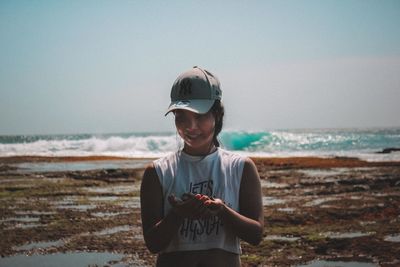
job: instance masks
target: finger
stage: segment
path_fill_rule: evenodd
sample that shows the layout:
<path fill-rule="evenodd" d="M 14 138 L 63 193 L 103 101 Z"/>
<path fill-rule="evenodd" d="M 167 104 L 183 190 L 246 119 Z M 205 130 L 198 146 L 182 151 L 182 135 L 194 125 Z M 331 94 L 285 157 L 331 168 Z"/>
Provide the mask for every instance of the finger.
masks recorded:
<path fill-rule="evenodd" d="M 191 199 L 195 196 L 191 193 L 184 193 L 182 196 L 182 200 L 186 201 L 187 200 Z"/>
<path fill-rule="evenodd" d="M 204 203 L 205 206 L 209 206 L 213 204 L 213 201 L 211 200 L 206 200 Z"/>
<path fill-rule="evenodd" d="M 200 201 L 204 202 L 210 199 L 207 195 L 202 195 L 200 199 L 198 200 L 202 200 Z"/>
<path fill-rule="evenodd" d="M 187 204 L 188 209 L 190 209 L 194 211 L 195 211 L 202 207 L 203 206 L 204 206 L 202 202 L 196 199 L 192 199 L 185 203 L 186 204 Z"/>
<path fill-rule="evenodd" d="M 176 202 L 173 206 L 179 214 L 180 214 L 184 217 L 193 217 L 196 213 L 199 208 L 202 204 L 203 203 L 194 198 L 193 198 L 186 201 L 182 201 Z"/>
<path fill-rule="evenodd" d="M 181 204 L 177 205 L 179 206 L 180 210 L 184 211 L 185 215 L 186 213 L 188 217 L 192 217 L 193 218 L 198 217 L 198 214 L 206 207 L 202 204 L 203 203 L 195 198 L 193 198 L 193 199 L 186 201 Z"/>
<path fill-rule="evenodd" d="M 169 195 L 168 198 L 169 203 L 173 206 L 176 206 L 179 202 L 179 200 L 173 195 Z"/>

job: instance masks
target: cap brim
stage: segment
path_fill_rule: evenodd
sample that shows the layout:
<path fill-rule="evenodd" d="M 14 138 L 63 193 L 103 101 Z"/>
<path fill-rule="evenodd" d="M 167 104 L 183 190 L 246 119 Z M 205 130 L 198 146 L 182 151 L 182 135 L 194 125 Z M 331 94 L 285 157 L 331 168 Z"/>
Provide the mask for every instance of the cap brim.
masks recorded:
<path fill-rule="evenodd" d="M 165 115 L 165 116 L 171 112 L 172 111 L 179 109 L 187 110 L 196 113 L 200 114 L 204 114 L 208 112 L 214 104 L 215 100 L 203 99 L 196 99 L 194 100 L 181 100 L 172 102 L 169 107 Z"/>

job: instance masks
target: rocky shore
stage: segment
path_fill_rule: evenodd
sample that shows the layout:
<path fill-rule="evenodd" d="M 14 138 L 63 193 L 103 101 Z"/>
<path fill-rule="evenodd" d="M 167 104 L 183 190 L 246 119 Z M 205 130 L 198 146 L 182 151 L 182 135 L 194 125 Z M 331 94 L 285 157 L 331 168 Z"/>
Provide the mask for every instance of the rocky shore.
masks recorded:
<path fill-rule="evenodd" d="M 139 168 L 132 159 L 96 157 L 62 158 L 40 157 L 9 157 L 0 159 L 0 266 L 14 265 L 23 260 L 26 266 L 34 266 L 36 256 L 42 261 L 57 261 L 57 266 L 68 266 L 68 260 L 61 255 L 76 257 L 89 266 L 154 266 L 155 258 L 144 246 L 141 230 L 139 188 L 144 166 L 150 159 L 141 159 Z M 400 162 L 367 162 L 352 158 L 254 158 L 259 171 L 263 188 L 263 198 L 265 217 L 265 230 L 263 243 L 256 247 L 243 243 L 242 266 L 317 266 L 334 261 L 342 266 L 352 266 L 347 264 L 362 264 L 356 266 L 400 266 Z M 123 166 L 131 164 L 136 168 L 104 168 L 85 170 L 40 170 L 41 164 L 72 163 L 86 164 L 98 160 L 100 167 L 114 161 L 128 161 Z M 22 168 L 35 163 L 36 171 Z M 97 255 L 91 261 L 90 255 Z M 30 257 L 20 258 L 22 254 Z"/>

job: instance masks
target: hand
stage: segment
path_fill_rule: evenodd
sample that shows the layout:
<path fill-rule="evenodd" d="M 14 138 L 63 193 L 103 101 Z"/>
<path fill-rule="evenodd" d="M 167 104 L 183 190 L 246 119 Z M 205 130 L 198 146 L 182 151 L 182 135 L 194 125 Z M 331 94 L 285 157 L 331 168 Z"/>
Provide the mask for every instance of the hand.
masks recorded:
<path fill-rule="evenodd" d="M 225 205 L 225 203 L 220 199 L 215 199 L 211 197 L 209 197 L 205 195 L 199 195 L 201 196 L 196 195 L 196 199 L 197 198 L 202 201 L 207 208 L 209 212 L 208 216 L 215 216 L 219 215 L 222 210 L 224 209 Z"/>
<path fill-rule="evenodd" d="M 173 195 L 168 196 L 168 200 L 172 207 L 172 211 L 180 217 L 183 218 L 198 219 L 207 217 L 208 210 L 204 203 L 200 200 L 194 195 L 190 193 L 186 193 L 182 195 L 181 200 Z"/>

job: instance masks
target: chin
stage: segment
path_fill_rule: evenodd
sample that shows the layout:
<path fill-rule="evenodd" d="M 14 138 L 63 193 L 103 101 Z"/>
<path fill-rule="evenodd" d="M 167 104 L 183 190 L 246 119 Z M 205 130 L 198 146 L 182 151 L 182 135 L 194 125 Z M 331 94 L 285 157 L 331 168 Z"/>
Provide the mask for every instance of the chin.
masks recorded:
<path fill-rule="evenodd" d="M 192 142 L 188 141 L 190 142 L 185 142 L 187 146 L 191 148 L 191 149 L 198 150 L 204 150 L 205 148 L 209 148 L 211 146 L 210 142 L 205 141 L 199 142 L 201 141 L 197 142 L 193 142 L 192 140 Z"/>
<path fill-rule="evenodd" d="M 191 148 L 192 149 L 201 149 L 204 145 L 205 144 L 201 143 L 200 144 L 196 142 L 197 143 L 192 142 L 188 141 L 190 142 L 185 142 L 187 146 Z"/>

